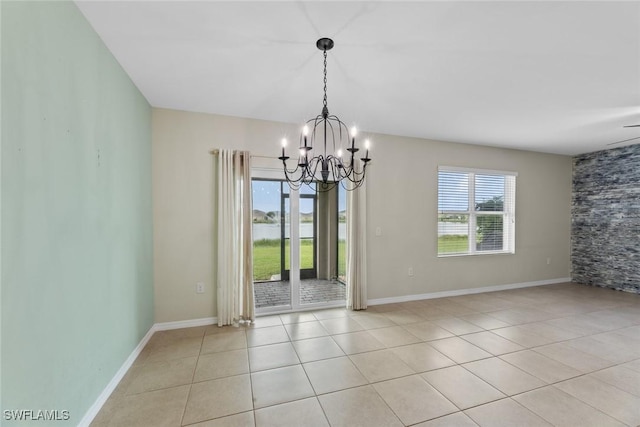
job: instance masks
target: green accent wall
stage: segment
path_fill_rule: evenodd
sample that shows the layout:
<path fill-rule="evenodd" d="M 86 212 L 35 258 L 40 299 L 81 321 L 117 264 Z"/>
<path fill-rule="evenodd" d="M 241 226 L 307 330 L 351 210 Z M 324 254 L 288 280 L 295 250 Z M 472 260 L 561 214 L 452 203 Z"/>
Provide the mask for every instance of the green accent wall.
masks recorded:
<path fill-rule="evenodd" d="M 71 419 L 54 425 L 77 425 L 153 324 L 153 255 L 151 183 L 151 108 L 73 2 L 23 2 L 1 1 L 1 122 L 1 277 L 1 409 L 69 410 Z M 2 425 L 23 425 L 6 421 L 1 411 Z M 51 425 L 35 421 L 26 425 Z"/>

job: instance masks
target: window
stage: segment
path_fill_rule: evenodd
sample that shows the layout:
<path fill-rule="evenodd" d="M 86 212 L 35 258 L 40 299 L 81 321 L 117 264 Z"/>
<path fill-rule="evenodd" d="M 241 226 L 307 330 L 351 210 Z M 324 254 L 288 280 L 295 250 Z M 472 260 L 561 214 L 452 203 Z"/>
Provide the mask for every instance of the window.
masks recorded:
<path fill-rule="evenodd" d="M 438 172 L 438 256 L 483 254 L 490 253 L 515 253 L 515 191 L 516 173 L 446 167 L 439 167 Z"/>

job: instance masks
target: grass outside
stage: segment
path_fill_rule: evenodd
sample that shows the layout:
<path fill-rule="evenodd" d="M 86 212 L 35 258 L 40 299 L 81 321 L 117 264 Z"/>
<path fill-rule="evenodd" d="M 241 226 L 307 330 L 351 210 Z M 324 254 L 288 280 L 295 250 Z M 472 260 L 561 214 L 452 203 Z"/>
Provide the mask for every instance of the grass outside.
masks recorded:
<path fill-rule="evenodd" d="M 254 280 L 268 280 L 274 275 L 280 275 L 280 239 L 264 239 L 254 242 Z M 464 235 L 445 235 L 438 238 L 438 254 L 448 254 L 468 252 L 468 236 Z M 312 240 L 301 240 L 301 268 L 313 268 L 313 245 Z M 343 277 L 346 273 L 346 242 L 340 239 L 339 246 L 338 274 Z M 289 269 L 289 261 L 290 247 L 289 240 L 285 240 L 285 269 Z"/>
<path fill-rule="evenodd" d="M 280 274 L 281 262 L 281 251 L 279 239 L 264 239 L 254 242 L 253 250 L 254 270 L 254 280 L 269 280 L 271 276 Z M 300 261 L 302 269 L 313 267 L 313 244 L 312 240 L 301 240 L 301 246 Z M 285 241 L 285 269 L 289 270 L 290 262 L 290 242 L 287 238 Z"/>
<path fill-rule="evenodd" d="M 344 278 L 346 275 L 346 260 L 347 256 L 346 251 L 346 240 L 339 240 L 338 243 L 339 248 L 338 249 L 338 277 Z"/>
<path fill-rule="evenodd" d="M 269 280 L 271 276 L 280 274 L 281 251 L 279 239 L 263 239 L 254 242 L 253 249 L 254 273 L 254 280 Z M 313 243 L 311 239 L 308 240 L 301 240 L 301 248 L 300 261 L 302 269 L 309 268 L 313 268 Z M 339 254 L 344 255 L 339 258 L 338 267 L 339 274 L 344 274 L 346 268 L 345 245 L 345 240 L 339 241 Z M 289 264 L 290 244 L 288 238 L 285 242 L 285 269 L 289 269 Z"/>
<path fill-rule="evenodd" d="M 445 235 L 439 237 L 438 246 L 438 255 L 447 254 L 468 253 L 469 250 L 468 245 L 468 236 L 464 235 Z M 496 239 L 495 242 L 489 237 L 478 235 L 477 240 L 478 245 L 477 250 L 481 251 L 502 250 L 502 239 Z M 484 246 L 480 245 L 484 242 Z"/>
<path fill-rule="evenodd" d="M 443 235 L 438 238 L 438 254 L 460 253 L 464 252 L 468 252 L 468 236 L 464 235 Z"/>

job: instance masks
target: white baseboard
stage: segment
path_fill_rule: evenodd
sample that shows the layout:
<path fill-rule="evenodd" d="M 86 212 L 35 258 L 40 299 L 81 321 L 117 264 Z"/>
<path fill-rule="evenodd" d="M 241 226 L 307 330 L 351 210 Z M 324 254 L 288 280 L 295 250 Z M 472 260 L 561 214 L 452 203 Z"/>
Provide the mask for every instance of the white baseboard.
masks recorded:
<path fill-rule="evenodd" d="M 154 331 L 161 331 L 177 329 L 193 327 L 202 326 L 207 326 L 217 324 L 217 317 L 210 317 L 206 318 L 194 319 L 188 320 L 178 321 L 158 323 L 154 324 Z"/>
<path fill-rule="evenodd" d="M 155 331 L 155 330 L 153 325 L 142 339 L 123 364 L 92 405 L 78 424 L 78 426 L 84 427 L 88 427 L 117 386 L 134 362 L 141 352 Z"/>
<path fill-rule="evenodd" d="M 180 321 L 157 323 L 152 326 L 126 360 L 92 405 L 78 424 L 79 427 L 88 427 L 110 396 L 124 376 L 128 371 L 145 346 L 156 331 L 162 331 L 199 326 L 205 326 L 218 323 L 216 317 L 205 318 Z"/>
<path fill-rule="evenodd" d="M 379 305 L 383 304 L 404 302 L 428 299 L 430 299 L 459 296 L 481 293 L 523 288 L 561 283 L 571 282 L 571 277 L 546 280 L 511 284 L 457 290 L 433 292 L 434 293 L 417 294 L 367 300 L 367 305 Z"/>

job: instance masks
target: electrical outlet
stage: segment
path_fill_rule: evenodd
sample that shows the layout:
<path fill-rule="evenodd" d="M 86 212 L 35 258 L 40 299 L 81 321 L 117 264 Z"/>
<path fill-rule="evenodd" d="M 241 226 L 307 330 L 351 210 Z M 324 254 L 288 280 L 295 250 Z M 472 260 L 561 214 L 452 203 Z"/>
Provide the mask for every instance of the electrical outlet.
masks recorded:
<path fill-rule="evenodd" d="M 408 270 L 408 276 L 412 277 L 413 275 L 414 277 L 414 271 L 412 267 L 409 267 Z"/>
<path fill-rule="evenodd" d="M 202 282 L 198 282 L 196 285 L 196 293 L 201 294 L 205 292 L 204 287 L 204 283 Z"/>

